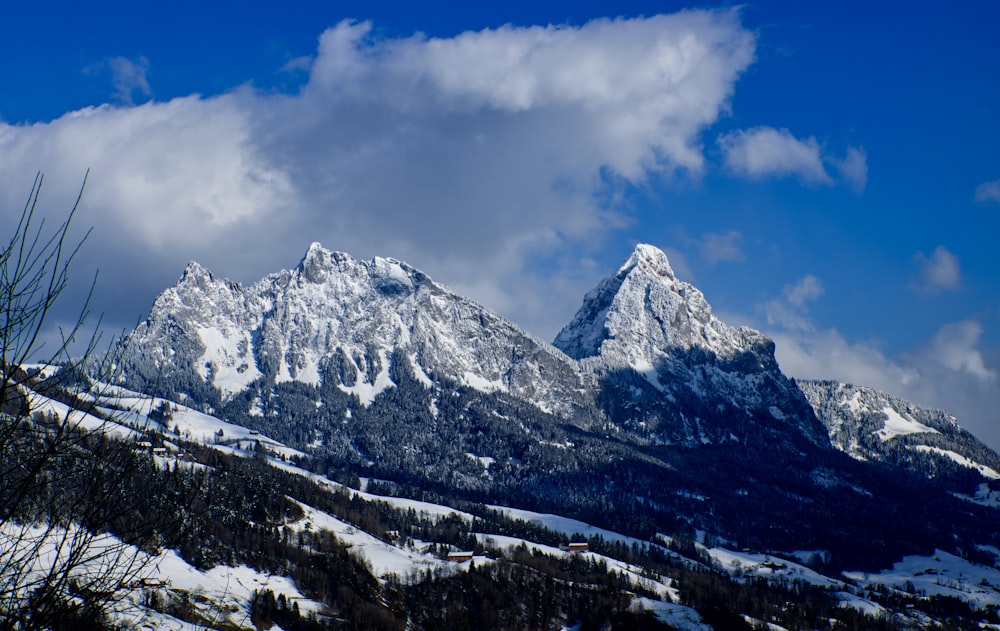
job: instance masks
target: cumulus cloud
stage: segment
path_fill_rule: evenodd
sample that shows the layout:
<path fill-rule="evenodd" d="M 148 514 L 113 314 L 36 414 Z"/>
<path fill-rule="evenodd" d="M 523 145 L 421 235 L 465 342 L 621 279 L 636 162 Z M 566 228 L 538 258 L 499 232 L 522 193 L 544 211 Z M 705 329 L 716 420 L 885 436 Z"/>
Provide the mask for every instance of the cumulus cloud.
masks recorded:
<path fill-rule="evenodd" d="M 809 330 L 813 327 L 807 316 L 808 308 L 808 303 L 814 301 L 820 297 L 824 291 L 820 280 L 810 273 L 794 283 L 785 286 L 782 291 L 780 297 L 761 303 L 758 307 L 758 311 L 764 314 L 767 324 L 781 329 L 798 330 Z"/>
<path fill-rule="evenodd" d="M 824 154 L 823 148 L 814 137 L 802 139 L 796 137 L 788 130 L 769 127 L 758 127 L 747 130 L 740 130 L 721 135 L 716 141 L 722 151 L 724 164 L 727 169 L 737 175 L 754 179 L 793 177 L 808 185 L 833 185 L 835 181 L 828 172 L 826 164 L 831 164 L 841 176 L 842 180 L 859 194 L 863 191 L 867 183 L 867 156 L 862 148 L 849 147 L 843 159 Z"/>
<path fill-rule="evenodd" d="M 875 388 L 932 409 L 942 409 L 956 416 L 961 425 L 995 449 L 1000 448 L 1000 428 L 995 410 L 1000 409 L 1000 388 L 996 387 L 1000 356 L 1000 352 L 990 352 L 981 346 L 982 326 L 973 319 L 944 325 L 926 342 L 906 353 L 889 357 L 872 341 L 852 341 L 835 329 L 824 329 L 811 326 L 794 330 L 771 326 L 766 332 L 775 340 L 777 359 L 784 372 L 797 378 L 829 379 Z"/>
<path fill-rule="evenodd" d="M 711 265 L 723 262 L 741 262 L 746 259 L 741 247 L 743 236 L 739 231 L 731 230 L 724 233 L 707 233 L 700 239 L 700 253 L 703 259 Z"/>
<path fill-rule="evenodd" d="M 301 56 L 290 59 L 283 65 L 281 69 L 283 72 L 292 73 L 307 72 L 311 69 L 314 58 L 310 55 Z"/>
<path fill-rule="evenodd" d="M 842 333 L 835 329 L 818 329 L 810 325 L 793 330 L 783 329 L 769 332 L 776 344 L 776 357 L 783 371 L 795 377 L 809 379 L 831 379 L 875 388 L 887 392 L 906 395 L 911 392 L 912 386 L 920 380 L 920 373 L 912 367 L 888 357 L 872 342 L 848 340 Z"/>
<path fill-rule="evenodd" d="M 941 328 L 928 343 L 917 351 L 916 356 L 936 363 L 950 371 L 971 376 L 986 384 L 997 379 L 997 371 L 987 366 L 978 345 L 983 332 L 982 326 L 977 321 L 967 320 L 956 323 L 949 324 Z"/>
<path fill-rule="evenodd" d="M 957 256 L 952 253 L 942 246 L 938 246 L 929 257 L 920 251 L 913 257 L 920 267 L 918 279 L 911 287 L 917 294 L 930 294 L 939 292 L 943 290 L 958 290 L 961 286 L 961 277 L 960 266 Z"/>
<path fill-rule="evenodd" d="M 1000 179 L 994 181 L 986 182 L 981 184 L 976 188 L 975 195 L 975 201 L 978 203 L 1000 203 Z"/>
<path fill-rule="evenodd" d="M 699 173 L 705 168 L 700 136 L 727 110 L 737 77 L 754 59 L 755 40 L 734 11 L 685 11 L 674 15 L 594 21 L 581 26 L 503 27 L 446 38 L 382 38 L 366 23 L 344 22 L 322 33 L 316 55 L 287 69 L 308 69 L 308 82 L 295 94 L 262 94 L 245 87 L 211 98 L 196 96 L 126 107 L 100 106 L 72 112 L 50 122 L 0 127 L 0 178 L 5 209 L 18 209 L 36 170 L 47 172 L 44 200 L 53 213 L 68 207 L 86 168 L 92 168 L 79 223 L 100 226 L 84 253 L 103 269 L 98 297 L 122 322 L 146 310 L 156 292 L 176 279 L 188 259 L 198 260 L 219 274 L 244 282 L 296 262 L 313 239 L 358 256 L 389 255 L 405 259 L 545 336 L 555 333 L 599 274 L 574 263 L 606 233 L 628 223 L 608 192 L 620 181 L 638 183 L 653 173 Z M 114 62 L 121 100 L 147 91 L 146 62 Z M 519 300 L 535 289 L 552 301 Z"/>
<path fill-rule="evenodd" d="M 826 171 L 821 155 L 821 149 L 815 138 L 798 139 L 786 129 L 780 130 L 768 127 L 758 127 L 748 130 L 735 131 L 719 137 L 718 143 L 724 154 L 725 165 L 734 173 L 752 178 L 777 177 L 796 177 L 807 184 L 832 184 L 833 180 Z"/>

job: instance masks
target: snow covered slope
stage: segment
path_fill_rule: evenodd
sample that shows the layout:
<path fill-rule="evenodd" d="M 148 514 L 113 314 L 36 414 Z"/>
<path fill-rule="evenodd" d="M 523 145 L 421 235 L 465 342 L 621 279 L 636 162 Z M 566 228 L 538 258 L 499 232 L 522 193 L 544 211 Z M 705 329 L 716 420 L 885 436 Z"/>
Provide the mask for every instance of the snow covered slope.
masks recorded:
<path fill-rule="evenodd" d="M 938 468 L 952 463 L 956 466 L 978 472 L 987 479 L 1000 479 L 1000 456 L 960 426 L 956 418 L 942 411 L 925 409 L 897 397 L 869 388 L 829 381 L 799 381 L 799 386 L 826 427 L 833 445 L 856 459 L 889 462 L 901 467 L 914 469 L 926 476 L 933 476 Z"/>
<path fill-rule="evenodd" d="M 298 508 L 297 515 L 271 525 L 286 538 L 299 539 L 299 553 L 310 552 L 300 537 L 313 533 L 330 535 L 377 580 L 375 588 L 462 573 L 494 564 L 516 564 L 522 549 L 531 563 L 562 568 L 586 562 L 616 578 L 635 612 L 649 611 L 675 628 L 708 628 L 695 608 L 684 604 L 700 572 L 725 573 L 736 584 L 760 581 L 781 588 L 822 590 L 843 612 L 857 609 L 895 620 L 902 629 L 924 626 L 907 607 L 927 600 L 905 592 L 911 584 L 924 593 L 950 598 L 950 602 L 966 604 L 973 618 L 999 606 L 997 568 L 971 562 L 939 549 L 930 558 L 910 555 L 880 573 L 856 571 L 837 576 L 771 553 L 692 543 L 690 558 L 658 544 L 671 539 L 661 535 L 649 541 L 558 514 L 539 513 L 516 508 L 466 503 L 467 513 L 442 504 L 375 495 L 349 488 L 289 461 L 309 457 L 265 436 L 191 409 L 114 386 L 97 383 L 88 388 L 74 387 L 73 394 L 98 412 L 114 414 L 113 424 L 124 431 L 114 433 L 142 448 L 141 438 L 154 438 L 166 445 L 160 458 L 175 472 L 183 461 L 171 442 L 184 438 L 223 453 L 300 476 L 331 496 L 348 493 L 351 511 L 337 515 L 286 495 Z M 170 614 L 188 608 L 183 619 L 217 623 L 220 628 L 255 629 L 252 602 L 256 594 L 267 589 L 309 613 L 332 614 L 329 605 L 306 595 L 307 590 L 288 576 L 268 573 L 239 563 L 218 564 L 211 568 L 195 568 L 175 550 L 159 550 L 142 576 L 117 598 L 112 618 L 138 626 L 184 629 L 196 627 Z M 923 435 L 944 436 L 949 430 L 915 409 L 902 407 L 898 402 L 852 395 L 847 408 L 896 406 L 871 433 L 882 443 Z M 441 550 L 455 547 L 415 537 L 417 521 L 443 524 L 439 536 L 476 546 L 473 561 L 450 562 Z M 561 549 L 553 539 L 558 534 L 589 541 L 596 549 L 579 553 Z M 396 511 L 393 527 L 364 517 L 382 503 Z M 795 557 L 827 557 L 828 551 L 795 553 Z M 996 547 L 980 545 L 981 559 L 996 553 Z M 42 407 L 41 395 L 34 393 L 32 400 L 41 409 L 56 411 L 53 407 Z M 684 568 L 683 574 L 663 570 Z"/>

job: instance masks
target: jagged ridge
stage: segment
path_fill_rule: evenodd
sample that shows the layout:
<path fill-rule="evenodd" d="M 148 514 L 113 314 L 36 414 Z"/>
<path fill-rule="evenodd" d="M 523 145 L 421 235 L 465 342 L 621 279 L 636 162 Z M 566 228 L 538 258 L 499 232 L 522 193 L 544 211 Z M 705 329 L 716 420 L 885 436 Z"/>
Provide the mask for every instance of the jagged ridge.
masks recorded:
<path fill-rule="evenodd" d="M 415 376 L 428 386 L 442 376 L 484 392 L 505 392 L 585 428 L 608 422 L 646 441 L 691 445 L 745 439 L 755 426 L 794 442 L 800 439 L 826 447 L 826 434 L 801 395 L 776 366 L 772 341 L 753 329 L 731 327 L 716 319 L 700 290 L 676 278 L 663 251 L 641 243 L 619 270 L 588 293 L 579 312 L 550 346 L 478 304 L 454 294 L 409 265 L 387 257 L 361 262 L 343 253 L 327 251 L 314 242 L 296 268 L 273 274 L 248 287 L 217 278 L 196 263 L 190 264 L 177 285 L 160 294 L 147 320 L 131 335 L 130 346 L 142 350 L 128 361 L 133 373 L 152 376 L 167 368 L 196 373 L 203 383 L 231 398 L 259 379 L 269 383 L 299 382 L 318 386 L 325 378 L 366 403 L 393 384 L 388 370 L 393 357 L 405 356 Z"/>
<path fill-rule="evenodd" d="M 404 354 L 417 378 L 430 385 L 433 375 L 443 375 L 482 391 L 503 391 L 534 402 L 542 408 L 567 413 L 582 403 L 580 378 L 571 359 L 478 304 L 454 294 L 409 265 L 387 257 L 361 262 L 344 253 L 327 251 L 314 242 L 295 269 L 277 272 L 248 287 L 217 278 L 192 262 L 177 285 L 159 295 L 147 320 L 132 333 L 129 346 L 158 359 L 157 366 L 130 356 L 132 368 L 151 373 L 166 364 L 189 364 L 205 381 L 231 397 L 259 378 L 274 383 L 293 381 L 317 385 L 326 377 L 367 403 L 392 384 L 388 369 L 393 354 Z"/>
<path fill-rule="evenodd" d="M 934 468 L 926 466 L 925 460 L 956 464 L 978 472 L 988 478 L 1000 479 L 1000 457 L 971 434 L 959 426 L 955 417 L 943 411 L 922 408 L 902 399 L 871 388 L 831 381 L 803 381 L 799 386 L 826 427 L 833 446 L 856 459 L 887 462 L 899 467 L 916 470 L 923 475 L 934 475 Z"/>

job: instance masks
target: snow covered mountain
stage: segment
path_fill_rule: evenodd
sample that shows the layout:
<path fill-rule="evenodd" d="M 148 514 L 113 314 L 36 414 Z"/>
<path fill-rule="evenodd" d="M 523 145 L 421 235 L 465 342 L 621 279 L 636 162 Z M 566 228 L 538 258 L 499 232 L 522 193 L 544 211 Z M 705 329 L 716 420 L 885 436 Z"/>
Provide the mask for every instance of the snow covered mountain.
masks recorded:
<path fill-rule="evenodd" d="M 368 404 L 382 391 L 395 385 L 390 372 L 393 359 L 404 360 L 418 381 L 430 386 L 433 375 L 442 375 L 483 392 L 505 392 L 533 402 L 543 409 L 569 414 L 583 403 L 581 378 L 570 358 L 478 304 L 454 294 L 412 267 L 388 257 L 359 262 L 347 254 L 327 251 L 314 242 L 295 269 L 277 272 L 248 287 L 217 278 L 194 262 L 188 266 L 178 284 L 159 295 L 148 319 L 129 336 L 131 369 L 152 379 L 163 378 L 162 372 L 193 371 L 225 398 L 231 398 L 259 379 L 269 383 L 297 382 L 318 387 L 325 379 Z"/>
<path fill-rule="evenodd" d="M 745 436 L 750 426 L 763 430 L 782 441 L 803 435 L 816 446 L 828 445 L 827 434 L 796 387 L 781 372 L 775 360 L 773 342 L 757 330 L 731 327 L 715 317 L 700 290 L 676 278 L 665 254 L 651 245 L 639 244 L 618 271 L 588 293 L 574 319 L 556 336 L 555 345 L 580 362 L 583 371 L 597 376 L 607 389 L 614 391 L 613 417 L 626 424 L 650 427 L 654 435 L 677 443 L 718 442 Z"/>
<path fill-rule="evenodd" d="M 963 449 L 964 435 L 896 403 L 860 395 L 856 404 L 869 412 L 849 417 L 854 394 L 835 389 L 805 388 L 812 401 L 778 369 L 772 342 L 756 330 L 730 327 L 716 318 L 701 291 L 676 278 L 664 253 L 640 244 L 619 269 L 587 294 L 579 311 L 551 346 L 395 259 L 358 260 L 313 244 L 298 265 L 245 286 L 220 279 L 193 262 L 177 284 L 159 295 L 148 318 L 128 338 L 123 358 L 124 386 L 178 402 L 272 438 L 307 455 L 322 472 L 382 479 L 413 494 L 430 491 L 465 501 L 482 501 L 595 519 L 603 526 L 637 533 L 711 531 L 745 547 L 776 550 L 829 550 L 841 565 L 876 564 L 925 551 L 929 542 L 1000 544 L 991 518 L 953 518 L 969 511 L 991 511 L 987 475 L 1000 467 L 994 454 Z M 920 424 L 952 438 L 938 443 L 933 432 L 903 434 Z M 982 468 L 962 467 L 956 458 L 967 458 Z M 872 423 L 870 429 L 847 430 L 861 421 Z M 887 537 L 885 523 L 902 524 Z"/>
<path fill-rule="evenodd" d="M 959 425 L 956 418 L 942 411 L 925 409 L 897 397 L 869 388 L 829 381 L 799 381 L 799 386 L 828 430 L 831 442 L 838 449 L 857 459 L 884 462 L 930 477 L 939 475 L 942 468 L 973 471 L 991 480 L 1000 479 L 1000 457 Z"/>
<path fill-rule="evenodd" d="M 73 570 L 77 579 L 123 573 L 107 592 L 61 592 L 74 611 L 82 610 L 87 598 L 101 598 L 103 615 L 75 625 L 88 628 L 255 629 L 280 622 L 283 628 L 324 628 L 324 622 L 358 620 L 358 628 L 423 628 L 449 615 L 461 620 L 474 616 L 497 594 L 523 605 L 540 593 L 549 602 L 540 614 L 530 607 L 505 607 L 507 618 L 484 621 L 478 628 L 536 628 L 537 614 L 565 625 L 579 616 L 591 623 L 615 619 L 618 628 L 658 628 L 691 629 L 732 628 L 732 620 L 791 629 L 816 611 L 794 605 L 804 601 L 823 608 L 831 627 L 876 628 L 931 628 L 956 623 L 955 612 L 961 612 L 963 624 L 989 618 L 1000 606 L 998 550 L 986 550 L 973 561 L 939 549 L 901 558 L 877 572 L 851 567 L 841 573 L 824 566 L 825 550 L 776 555 L 731 547 L 703 535 L 695 542 L 660 533 L 651 539 L 639 538 L 559 515 L 483 503 L 467 503 L 459 507 L 367 492 L 379 483 L 352 479 L 350 486 L 290 463 L 308 461 L 307 456 L 269 437 L 175 403 L 95 382 L 57 391 L 46 380 L 59 374 L 57 366 L 28 366 L 27 392 L 34 412 L 68 419 L 68 404 L 83 406 L 73 414 L 81 425 L 122 440 L 146 466 L 132 473 L 147 492 L 133 496 L 139 510 L 184 512 L 187 528 L 158 534 L 161 549 L 140 549 L 119 539 L 115 530 L 95 538 Z M 150 491 L 191 479 L 197 473 L 200 510 L 157 501 L 170 495 Z M 597 587 L 615 596 L 602 607 L 573 607 L 573 598 L 584 594 L 590 605 Z M 745 594 L 722 603 L 712 585 Z M 5 539 L 6 553 L 24 551 L 24 540 Z M 388 600 L 397 605 L 372 622 L 372 613 Z M 448 590 L 449 583 L 464 584 L 462 601 Z M 52 555 L 39 558 L 38 572 L 48 568 Z M 58 527 L 45 535 L 55 541 L 66 532 Z M 55 401 L 32 387 L 67 401 Z"/>
<path fill-rule="evenodd" d="M 674 615 L 728 628 L 732 607 L 720 619 L 720 594 L 699 581 L 726 574 L 726 592 L 754 577 L 776 579 L 764 620 L 799 625 L 782 577 L 836 593 L 827 617 L 857 621 L 875 614 L 911 629 L 945 610 L 907 591 L 908 580 L 934 595 L 946 586 L 922 580 L 927 567 L 962 586 L 946 592 L 975 621 L 1000 604 L 989 582 L 1000 564 L 1000 457 L 958 427 L 954 418 L 863 388 L 827 382 L 794 382 L 779 371 L 772 342 L 759 332 L 721 323 L 698 288 L 677 279 L 663 251 L 640 244 L 617 270 L 586 295 L 578 312 L 551 346 L 404 263 L 386 257 L 363 261 L 312 244 L 298 265 L 245 286 L 225 280 L 192 262 L 176 285 L 164 291 L 122 348 L 117 398 L 106 414 L 146 420 L 125 429 L 141 433 L 164 477 L 208 471 L 216 514 L 230 518 L 223 529 L 209 516 L 172 545 L 201 574 L 225 565 L 251 585 L 258 572 L 286 568 L 297 587 L 283 597 L 316 599 L 342 615 L 360 602 L 385 603 L 420 586 L 404 617 L 421 620 L 432 597 L 451 604 L 466 574 L 501 594 L 518 588 L 518 598 L 529 598 L 539 585 L 520 585 L 544 565 L 560 576 L 559 590 L 594 572 L 562 576 L 580 558 L 558 548 L 578 532 L 601 531 L 594 560 L 638 574 L 624 585 L 638 610 Z M 304 566 L 260 555 L 261 545 L 238 546 L 252 535 L 290 559 L 308 550 L 327 553 L 347 542 L 339 570 L 354 578 L 354 596 L 345 600 Z M 455 551 L 475 551 L 475 566 L 403 587 L 384 568 L 452 568 Z M 292 614 L 255 597 L 248 611 L 261 622 Z M 515 577 L 490 573 L 509 560 L 531 566 Z M 511 519 L 540 514 L 559 534 Z M 482 608 L 485 596 L 455 610 L 461 615 Z M 168 515 L 174 511 L 166 496 L 150 495 Z M 437 503 L 433 519 L 410 511 Z M 237 518 L 245 501 L 255 505 L 248 519 Z M 888 570 L 901 562 L 920 571 Z M 571 613 L 552 614 L 569 626 Z M 927 609 L 910 617 L 909 604 Z M 643 577 L 652 568 L 663 580 Z M 169 588 L 165 597 L 185 599 Z"/>
<path fill-rule="evenodd" d="M 730 327 L 714 317 L 704 296 L 694 287 L 675 278 L 663 251 L 640 244 L 619 270 L 586 296 L 582 308 L 551 346 L 470 300 L 458 296 L 406 264 L 386 257 L 364 262 L 313 244 L 295 269 L 272 274 L 248 287 L 217 278 L 196 263 L 189 264 L 178 284 L 159 295 L 147 320 L 130 335 L 126 360 L 130 382 L 163 380 L 187 382 L 189 394 L 206 387 L 218 391 L 221 403 L 238 395 L 255 383 L 333 385 L 367 405 L 393 385 L 392 362 L 403 362 L 418 381 L 428 387 L 443 378 L 481 392 L 506 394 L 586 429 L 608 424 L 646 442 L 690 445 L 744 440 L 759 428 L 774 438 L 827 446 L 826 433 L 799 392 L 777 368 L 771 341 L 757 331 Z"/>

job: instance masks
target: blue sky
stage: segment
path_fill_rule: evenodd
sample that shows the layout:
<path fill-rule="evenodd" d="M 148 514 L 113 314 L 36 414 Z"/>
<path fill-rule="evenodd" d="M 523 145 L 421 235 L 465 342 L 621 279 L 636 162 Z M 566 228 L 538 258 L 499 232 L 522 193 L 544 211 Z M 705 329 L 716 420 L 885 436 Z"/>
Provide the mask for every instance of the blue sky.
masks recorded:
<path fill-rule="evenodd" d="M 673 2 L 413 3 L 114 3 L 15 3 L 0 22 L 0 214 L 19 212 L 35 171 L 47 174 L 43 206 L 57 217 L 91 167 L 80 227 L 97 226 L 82 256 L 80 278 L 101 269 L 96 305 L 116 329 L 134 323 L 191 259 L 241 283 L 295 264 L 311 241 L 361 257 L 380 255 L 404 259 L 549 340 L 569 320 L 588 289 L 625 259 L 636 241 L 663 247 L 679 275 L 702 289 L 722 319 L 762 329 L 775 338 L 782 367 L 793 376 L 833 378 L 877 387 L 951 412 L 994 447 L 1000 446 L 1000 153 L 1000 45 L 995 35 L 1000 5 L 970 1 L 954 9 L 912 4 L 778 2 L 691 6 Z"/>

